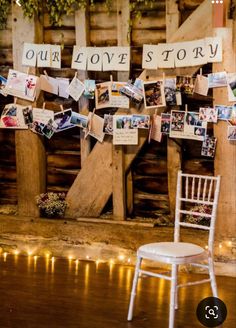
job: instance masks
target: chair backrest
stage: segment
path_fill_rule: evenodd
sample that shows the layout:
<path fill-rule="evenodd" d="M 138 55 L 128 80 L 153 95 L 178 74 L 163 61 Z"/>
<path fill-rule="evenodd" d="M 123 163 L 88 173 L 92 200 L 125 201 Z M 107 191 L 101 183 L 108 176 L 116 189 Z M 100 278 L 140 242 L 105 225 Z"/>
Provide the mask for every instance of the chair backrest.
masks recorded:
<path fill-rule="evenodd" d="M 220 185 L 220 176 L 207 176 L 181 173 L 183 171 L 178 171 L 177 183 L 176 198 L 175 225 L 174 241 L 179 241 L 180 233 L 180 226 L 209 230 L 208 247 L 209 251 L 213 252 L 213 248 L 215 227 L 216 216 Z"/>

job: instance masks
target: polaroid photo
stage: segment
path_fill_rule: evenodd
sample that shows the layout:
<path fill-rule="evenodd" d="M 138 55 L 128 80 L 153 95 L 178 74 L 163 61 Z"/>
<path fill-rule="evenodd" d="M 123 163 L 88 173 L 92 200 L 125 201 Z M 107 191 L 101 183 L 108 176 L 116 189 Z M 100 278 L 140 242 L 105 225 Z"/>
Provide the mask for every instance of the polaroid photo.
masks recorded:
<path fill-rule="evenodd" d="M 170 132 L 170 125 L 171 115 L 168 113 L 161 113 L 161 133 L 164 134 L 169 134 Z"/>
<path fill-rule="evenodd" d="M 217 110 L 218 116 L 218 120 L 229 120 L 231 116 L 232 112 L 232 106 L 220 105 L 216 105 L 213 107 Z"/>
<path fill-rule="evenodd" d="M 51 77 L 47 75 L 40 75 L 39 81 L 40 89 L 46 92 L 53 94 L 58 95 L 59 85 L 58 79 Z"/>
<path fill-rule="evenodd" d="M 65 130 L 68 129 L 75 127 L 75 125 L 71 123 L 72 110 L 70 109 L 66 109 L 68 110 L 59 111 L 61 112 L 54 113 L 54 117 L 53 128 L 55 133 L 60 132 Z"/>
<path fill-rule="evenodd" d="M 81 96 L 83 93 L 85 88 L 83 83 L 75 76 L 74 77 L 68 87 L 66 91 L 75 101 L 78 101 Z"/>
<path fill-rule="evenodd" d="M 149 140 L 151 139 L 157 141 L 157 142 L 161 142 L 162 138 L 161 125 L 161 116 L 155 114 L 152 116 L 151 127 L 149 136 Z"/>
<path fill-rule="evenodd" d="M 149 129 L 150 125 L 150 115 L 133 114 L 131 120 L 131 124 L 132 128 L 147 129 Z"/>
<path fill-rule="evenodd" d="M 23 108 L 22 111 L 24 119 L 24 123 L 29 126 L 33 123 L 33 111 L 32 106 L 27 106 Z"/>
<path fill-rule="evenodd" d="M 45 124 L 43 125 L 47 124 L 50 119 L 54 120 L 54 112 L 51 110 L 49 110 L 41 108 L 33 108 L 33 122 L 35 121 Z"/>
<path fill-rule="evenodd" d="M 60 78 L 58 77 L 56 78 L 58 82 L 58 93 L 59 97 L 61 97 L 67 99 L 69 98 L 69 92 L 68 94 L 67 90 L 69 86 L 70 82 L 68 78 Z"/>
<path fill-rule="evenodd" d="M 84 97 L 86 97 L 88 99 L 94 99 L 95 95 L 95 89 L 96 87 L 95 80 L 86 79 L 84 82 L 85 89 L 84 92 Z"/>
<path fill-rule="evenodd" d="M 143 83 L 144 101 L 145 108 L 151 108 L 162 107 L 166 105 L 164 91 L 163 81 L 153 81 L 149 82 L 145 82 Z"/>
<path fill-rule="evenodd" d="M 107 114 L 105 114 L 104 117 L 104 122 L 103 131 L 104 133 L 109 135 L 113 135 L 113 115 Z"/>
<path fill-rule="evenodd" d="M 121 88 L 123 88 L 124 87 L 126 83 L 124 82 L 111 82 L 111 87 L 110 91 L 111 93 L 110 98 L 110 102 L 109 107 L 125 108 L 129 108 L 129 99 L 120 92 Z"/>
<path fill-rule="evenodd" d="M 101 143 L 102 143 L 104 139 L 105 133 L 103 132 L 104 120 L 103 118 L 91 112 L 90 112 L 88 116 L 88 126 L 86 135 L 89 135 L 93 137 L 99 141 Z"/>
<path fill-rule="evenodd" d="M 46 137 L 49 139 L 51 138 L 54 133 L 53 119 L 49 119 L 48 123 L 42 128 L 42 132 L 45 136 Z"/>
<path fill-rule="evenodd" d="M 203 76 L 198 74 L 196 77 L 195 81 L 194 88 L 193 92 L 198 94 L 200 95 L 207 96 L 209 87 L 208 86 L 208 77 Z"/>
<path fill-rule="evenodd" d="M 137 145 L 138 143 L 138 129 L 133 129 L 132 126 L 132 115 L 114 115 L 113 118 L 113 144 L 116 145 Z"/>
<path fill-rule="evenodd" d="M 171 111 L 170 126 L 170 137 L 176 137 L 183 136 L 184 132 L 185 113 L 184 111 L 173 111 L 175 110 Z"/>
<path fill-rule="evenodd" d="M 33 102 L 36 96 L 36 90 L 38 87 L 38 77 L 33 75 L 29 75 L 15 70 L 10 69 L 8 73 L 8 76 L 6 85 L 4 89 L 4 93 L 20 98 L 25 99 Z"/>
<path fill-rule="evenodd" d="M 233 107 L 232 105 L 232 109 L 230 119 L 228 121 L 231 125 L 236 126 L 236 103 Z"/>
<path fill-rule="evenodd" d="M 199 119 L 202 121 L 208 122 L 217 123 L 218 115 L 217 110 L 216 108 L 206 107 L 208 108 L 200 107 L 199 110 Z"/>
<path fill-rule="evenodd" d="M 228 126 L 227 135 L 227 139 L 231 141 L 235 141 L 236 139 L 236 126 Z"/>
<path fill-rule="evenodd" d="M 166 105 L 169 106 L 173 106 L 177 105 L 176 92 L 176 82 L 175 78 L 166 78 L 164 81 L 164 90 Z"/>
<path fill-rule="evenodd" d="M 214 73 L 208 74 L 208 87 L 211 88 L 222 87 L 226 87 L 227 85 L 227 76 L 226 72 L 218 72 Z"/>
<path fill-rule="evenodd" d="M 70 123 L 75 125 L 81 128 L 86 129 L 88 125 L 88 116 L 72 111 L 71 120 L 70 118 Z"/>
<path fill-rule="evenodd" d="M 143 98 L 143 89 L 141 91 L 140 88 L 130 83 L 126 83 L 123 87 L 120 88 L 120 93 L 125 96 L 129 98 L 132 101 L 137 104 L 140 104 L 142 102 Z M 143 84 L 141 84 L 142 86 L 143 87 Z"/>
<path fill-rule="evenodd" d="M 176 76 L 176 91 L 184 94 L 191 95 L 193 94 L 194 86 L 194 79 L 190 76 Z"/>
<path fill-rule="evenodd" d="M 105 83 L 96 84 L 95 93 L 95 103 L 96 109 L 100 109 L 104 108 L 109 107 L 110 103 L 110 82 L 103 82 Z"/>
<path fill-rule="evenodd" d="M 1 115 L 1 123 L 0 127 L 5 128 L 25 129 L 28 129 L 28 125 L 25 122 L 23 114 L 23 109 L 26 107 L 16 104 L 9 104 L 4 107 L 4 108 Z"/>
<path fill-rule="evenodd" d="M 215 137 L 211 137 L 207 135 L 206 135 L 205 139 L 204 139 L 202 144 L 201 155 L 204 156 L 211 157 L 213 158 L 215 154 L 216 145 L 217 139 Z"/>

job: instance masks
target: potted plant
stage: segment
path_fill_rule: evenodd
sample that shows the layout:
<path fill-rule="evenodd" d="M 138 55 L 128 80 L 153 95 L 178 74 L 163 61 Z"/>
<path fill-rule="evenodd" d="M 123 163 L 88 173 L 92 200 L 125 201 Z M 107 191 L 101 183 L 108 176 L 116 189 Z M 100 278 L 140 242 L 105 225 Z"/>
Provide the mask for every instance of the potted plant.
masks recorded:
<path fill-rule="evenodd" d="M 36 196 L 36 203 L 40 210 L 40 215 L 43 217 L 63 217 L 67 204 L 65 200 L 65 193 L 61 193 L 47 192 Z"/>

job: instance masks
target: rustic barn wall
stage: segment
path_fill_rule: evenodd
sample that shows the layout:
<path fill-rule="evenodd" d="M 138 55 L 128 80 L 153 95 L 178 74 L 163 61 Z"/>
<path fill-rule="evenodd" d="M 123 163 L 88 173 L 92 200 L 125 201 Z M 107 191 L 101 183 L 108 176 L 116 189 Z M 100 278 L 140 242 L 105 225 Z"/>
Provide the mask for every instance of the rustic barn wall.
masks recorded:
<path fill-rule="evenodd" d="M 161 214 L 169 212 L 169 203 L 167 185 L 167 167 L 166 138 L 161 144 L 154 142 L 145 145 L 132 166 L 134 210 L 132 215 L 139 216 L 149 216 L 156 217 Z M 53 136 L 51 140 L 45 140 L 45 144 L 47 159 L 47 191 L 67 191 L 81 168 L 79 129 L 75 128 Z M 144 5 L 139 7 L 143 18 L 135 18 L 135 13 L 131 10 L 130 22 L 131 34 L 126 36 L 130 39 L 131 49 L 131 77 L 137 77 L 141 72 L 142 44 L 157 44 L 166 40 L 166 16 L 165 0 L 154 2 L 152 9 Z M 75 23 L 75 15 L 64 16 L 61 27 L 53 27 L 50 23 L 48 13 L 43 16 L 44 36 L 44 43 L 61 44 L 63 48 L 62 53 L 62 70 L 47 69 L 48 74 L 52 76 L 59 76 L 73 78 L 75 71 L 70 68 L 73 48 L 76 42 Z M 116 2 L 112 3 L 111 11 L 108 13 L 103 1 L 95 1 L 94 7 L 90 8 L 89 19 L 89 34 L 91 46 L 110 46 L 117 45 L 117 11 Z M 0 172 L 1 183 L 8 184 L 8 188 L 1 188 L 1 203 L 16 203 L 16 183 L 14 131 L 0 130 L 1 150 Z M 183 158 L 183 170 L 205 174 L 213 172 L 213 161 L 200 158 L 200 143 L 191 141 L 184 141 L 182 146 Z M 9 15 L 7 29 L 0 32 L 0 74 L 6 76 L 9 68 L 13 66 L 12 59 L 12 44 L 11 15 Z M 65 108 L 71 107 L 78 112 L 78 104 L 70 100 L 66 101 L 45 93 L 46 108 L 58 110 L 61 103 Z M 187 17 L 202 1 L 181 0 L 178 4 L 182 23 Z M 101 81 L 109 79 L 110 72 L 88 72 L 88 77 Z M 1 95 L 1 104 L 5 101 Z M 112 77 L 116 79 L 116 73 Z"/>

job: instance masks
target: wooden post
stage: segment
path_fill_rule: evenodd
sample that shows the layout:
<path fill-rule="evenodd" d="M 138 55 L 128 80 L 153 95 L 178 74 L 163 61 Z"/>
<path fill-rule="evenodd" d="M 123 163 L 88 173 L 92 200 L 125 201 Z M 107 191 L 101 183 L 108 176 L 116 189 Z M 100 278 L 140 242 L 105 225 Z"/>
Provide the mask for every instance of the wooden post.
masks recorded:
<path fill-rule="evenodd" d="M 214 125 L 214 134 L 217 139 L 217 143 L 215 161 L 215 175 L 221 175 L 221 182 L 220 193 L 216 226 L 216 232 L 220 240 L 226 238 L 234 237 L 236 228 L 236 193 L 235 189 L 236 183 L 236 149 L 235 142 L 227 140 L 227 129 L 228 123 L 224 121 L 218 121 L 218 123 Z M 213 72 L 219 72 L 223 71 L 230 72 L 236 72 L 236 22 L 228 20 L 226 28 L 216 28 L 214 31 L 214 36 L 222 37 L 223 47 L 223 62 L 213 64 Z M 228 102 L 228 98 L 227 87 L 222 88 L 214 88 L 213 91 L 214 104 L 230 105 L 234 104 Z"/>
<path fill-rule="evenodd" d="M 180 16 L 178 8 L 178 2 L 176 1 L 170 0 L 166 0 L 166 37 L 167 43 L 173 35 L 178 29 L 179 28 Z"/>
<path fill-rule="evenodd" d="M 42 137 L 29 131 L 21 130 L 16 130 L 15 134 L 16 150 L 17 185 L 18 207 L 18 214 L 26 216 L 39 216 L 39 211 L 35 202 L 35 196 L 45 191 L 46 187 L 46 156 Z M 39 43 L 43 40 L 42 35 L 43 29 L 36 20 L 29 21 L 23 17 L 22 9 L 13 1 L 12 10 L 12 23 L 13 45 L 13 61 L 14 69 L 26 72 L 27 67 L 23 68 L 21 63 L 23 47 L 24 42 L 35 43 Z M 24 101 L 19 101 L 19 103 L 27 103 Z M 32 73 L 36 73 L 35 69 Z"/>
<path fill-rule="evenodd" d="M 125 220 L 126 216 L 126 193 L 125 172 L 124 155 L 124 151 L 123 146 L 113 146 L 113 180 L 113 218 L 116 220 Z M 129 0 L 121 0 L 117 2 L 117 40 L 118 46 L 129 46 L 129 19 L 130 15 L 129 8 Z M 118 72 L 117 76 L 119 81 L 127 81 L 129 77 L 129 72 Z"/>
<path fill-rule="evenodd" d="M 75 12 L 75 25 L 76 45 L 79 46 L 89 46 L 90 41 L 89 30 L 89 11 L 88 6 L 85 9 L 81 9 Z M 89 135 L 85 140 L 84 137 L 84 133 L 82 129 L 80 129 L 80 141 L 81 163 L 81 167 L 82 167 L 91 150 L 91 139 Z M 82 95 L 79 100 L 79 112 L 84 115 L 88 115 L 89 111 L 89 101 Z M 87 72 L 79 70 L 78 73 L 78 78 L 82 81 L 88 78 Z"/>

